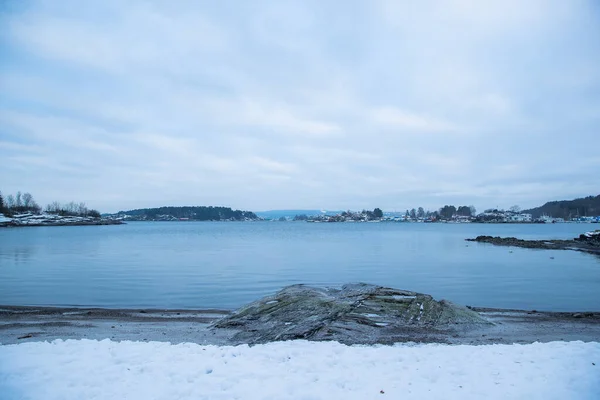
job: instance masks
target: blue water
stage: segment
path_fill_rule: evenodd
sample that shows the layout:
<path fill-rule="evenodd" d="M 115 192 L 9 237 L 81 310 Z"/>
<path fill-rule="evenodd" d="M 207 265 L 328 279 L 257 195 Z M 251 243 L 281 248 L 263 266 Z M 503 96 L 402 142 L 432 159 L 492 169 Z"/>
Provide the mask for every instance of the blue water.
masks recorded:
<path fill-rule="evenodd" d="M 579 252 L 517 249 L 465 242 L 465 238 L 482 234 L 528 238 L 571 238 L 598 226 L 579 224 L 526 225 L 370 223 L 319 224 L 282 222 L 231 223 L 189 222 L 140 222 L 120 226 L 52 227 L 0 229 L 0 304 L 13 305 L 99 306 L 108 307 L 234 308 L 291 284 L 302 283 L 323 286 L 333 286 L 360 281 L 423 292 L 464 304 L 481 306 L 563 311 L 578 310 L 600 310 L 600 258 Z"/>

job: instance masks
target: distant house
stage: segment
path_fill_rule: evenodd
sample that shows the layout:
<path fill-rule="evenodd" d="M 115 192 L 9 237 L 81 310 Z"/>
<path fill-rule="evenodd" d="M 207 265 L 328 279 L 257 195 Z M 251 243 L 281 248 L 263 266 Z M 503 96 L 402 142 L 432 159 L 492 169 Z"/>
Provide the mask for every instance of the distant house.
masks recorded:
<path fill-rule="evenodd" d="M 509 216 L 508 219 L 511 222 L 532 222 L 533 218 L 532 219 L 532 214 L 526 213 L 523 213 L 519 214 L 514 214 Z"/>

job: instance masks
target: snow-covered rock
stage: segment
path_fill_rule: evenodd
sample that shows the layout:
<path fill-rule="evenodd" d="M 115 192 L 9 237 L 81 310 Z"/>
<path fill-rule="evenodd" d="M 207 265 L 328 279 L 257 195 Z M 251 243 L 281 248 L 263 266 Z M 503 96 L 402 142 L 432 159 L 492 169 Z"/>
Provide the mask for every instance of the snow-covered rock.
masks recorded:
<path fill-rule="evenodd" d="M 13 220 L 11 218 L 7 218 L 4 214 L 0 213 L 0 224 L 7 223 L 8 223 Z"/>
<path fill-rule="evenodd" d="M 75 225 L 97 225 L 120 224 L 123 222 L 104 219 L 99 219 L 91 217 L 71 216 L 62 216 L 54 214 L 46 214 L 48 213 L 36 214 L 27 213 L 25 214 L 17 214 L 10 218 L 0 214 L 0 226 L 52 226 Z"/>

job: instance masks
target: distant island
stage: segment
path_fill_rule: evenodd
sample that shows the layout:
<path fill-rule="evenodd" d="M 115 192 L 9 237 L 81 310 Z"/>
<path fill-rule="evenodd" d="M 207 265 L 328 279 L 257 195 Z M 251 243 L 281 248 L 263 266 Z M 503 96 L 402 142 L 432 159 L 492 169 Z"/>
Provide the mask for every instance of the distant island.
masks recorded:
<path fill-rule="evenodd" d="M 109 219 L 125 221 L 253 221 L 260 219 L 254 212 L 237 210 L 233 210 L 228 207 L 196 206 L 184 206 L 180 207 L 168 206 L 163 207 L 139 209 L 124 211 L 120 211 L 115 214 L 105 214 L 104 217 Z"/>
<path fill-rule="evenodd" d="M 58 226 L 105 225 L 109 225 L 122 224 L 123 222 L 102 217 L 98 210 L 90 209 L 83 203 L 78 203 L 72 202 L 64 204 L 56 202 L 51 203 L 44 210 L 39 206 L 30 193 L 25 193 L 17 192 L 16 195 L 7 195 L 6 200 L 0 192 L 0 227 L 52 226 Z"/>

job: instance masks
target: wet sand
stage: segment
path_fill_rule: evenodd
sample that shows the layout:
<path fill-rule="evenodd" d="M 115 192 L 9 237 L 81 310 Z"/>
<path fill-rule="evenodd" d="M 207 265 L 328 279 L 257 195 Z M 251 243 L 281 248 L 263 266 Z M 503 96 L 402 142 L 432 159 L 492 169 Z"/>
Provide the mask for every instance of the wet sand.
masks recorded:
<path fill-rule="evenodd" d="M 213 329 L 210 324 L 230 314 L 230 310 L 205 310 L 117 309 L 37 307 L 0 306 L 0 344 L 12 344 L 33 341 L 51 341 L 57 339 L 110 339 L 116 341 L 158 341 L 176 343 L 187 342 L 218 345 L 237 344 L 231 339 L 238 332 L 234 329 Z M 563 313 L 479 308 L 471 308 L 493 324 L 473 330 L 448 334 L 432 331 L 425 334 L 407 331 L 403 336 L 395 335 L 395 341 L 408 342 L 435 342 L 453 344 L 485 344 L 500 343 L 504 344 L 561 341 L 600 341 L 600 312 Z"/>

